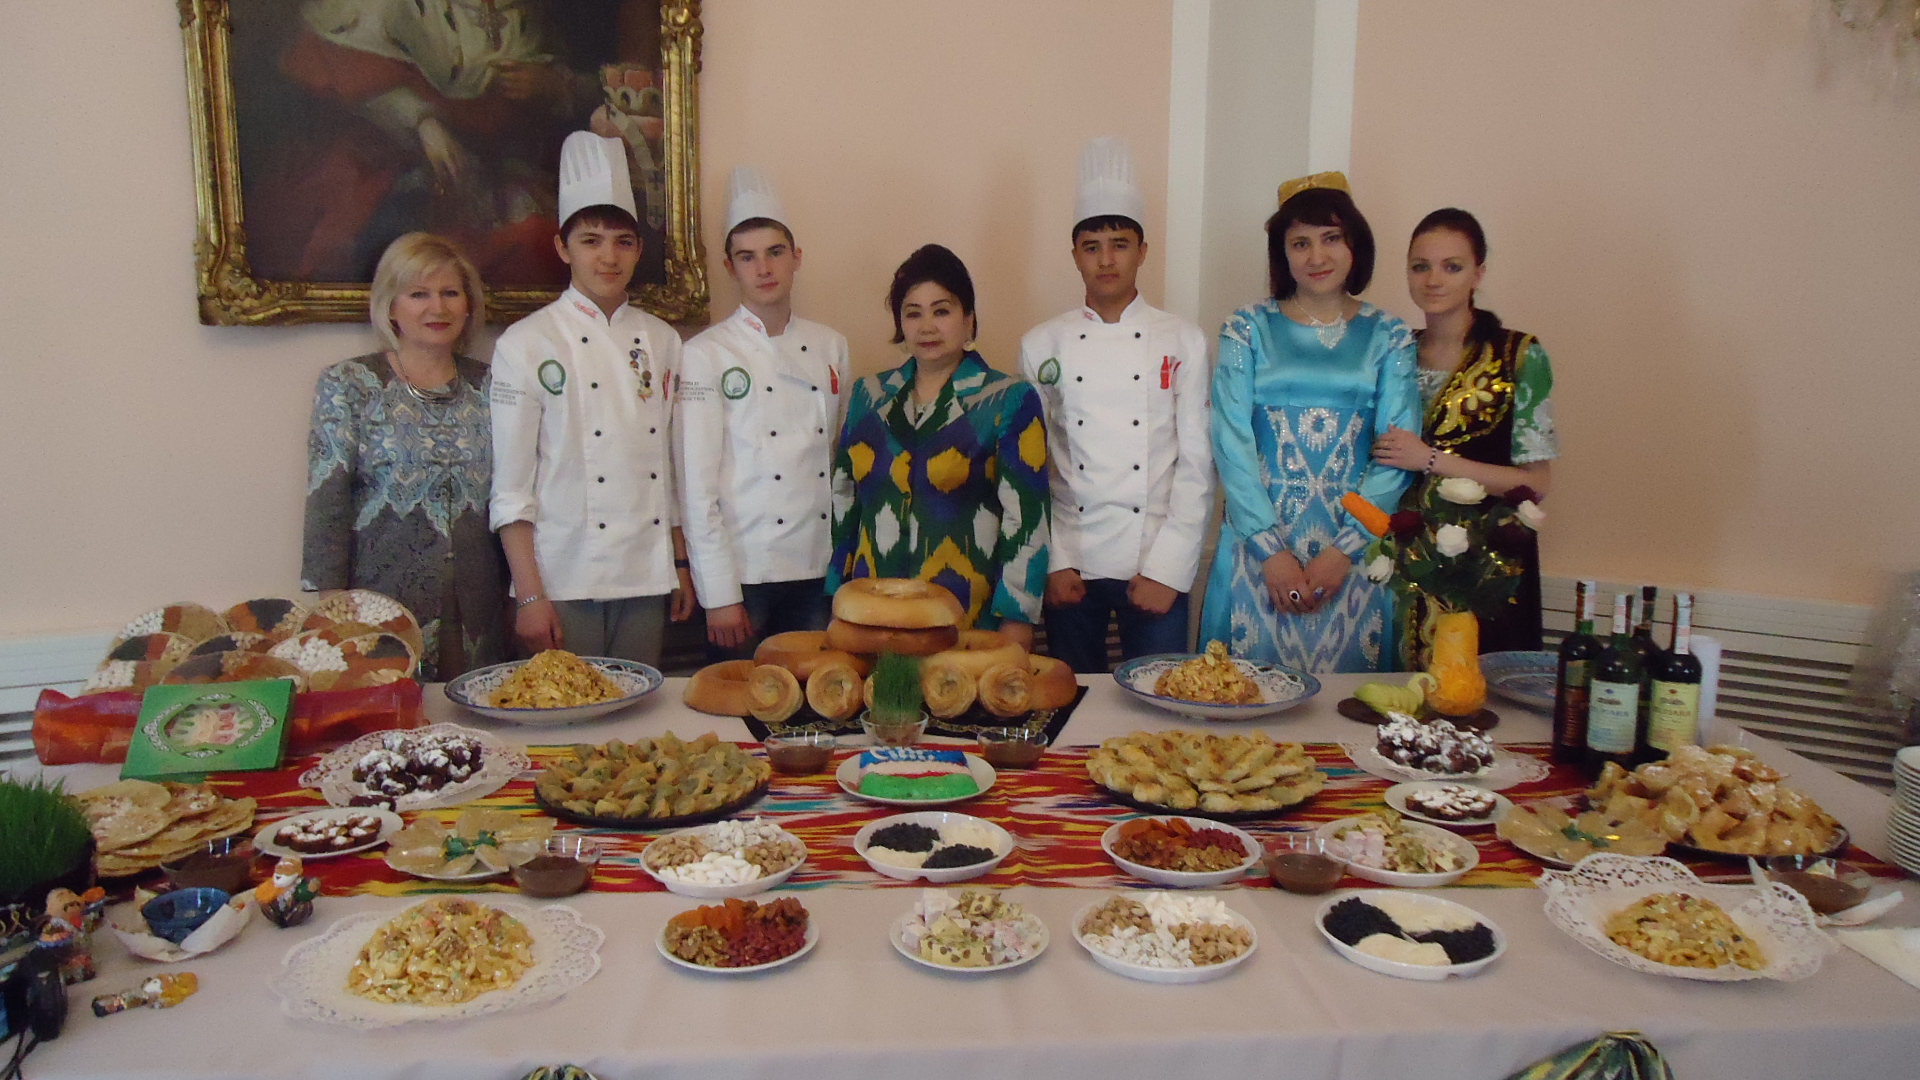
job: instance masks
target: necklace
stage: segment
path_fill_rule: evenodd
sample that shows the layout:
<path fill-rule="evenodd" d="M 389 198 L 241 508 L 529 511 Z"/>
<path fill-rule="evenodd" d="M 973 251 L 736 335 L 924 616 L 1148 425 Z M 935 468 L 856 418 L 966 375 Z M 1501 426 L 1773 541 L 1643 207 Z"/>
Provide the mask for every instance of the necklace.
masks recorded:
<path fill-rule="evenodd" d="M 390 355 L 390 365 L 395 374 L 400 380 L 409 396 L 424 404 L 435 405 L 443 405 L 452 402 L 458 395 L 458 373 L 444 385 L 437 388 L 423 389 L 415 385 L 402 366 L 397 355 Z"/>
<path fill-rule="evenodd" d="M 1345 312 L 1344 299 L 1341 304 L 1340 312 L 1333 320 L 1325 321 L 1318 318 L 1296 296 L 1290 298 L 1295 308 L 1307 321 L 1307 325 L 1313 329 L 1323 346 L 1330 349 L 1338 345 L 1344 337 L 1348 327 L 1348 318 Z"/>

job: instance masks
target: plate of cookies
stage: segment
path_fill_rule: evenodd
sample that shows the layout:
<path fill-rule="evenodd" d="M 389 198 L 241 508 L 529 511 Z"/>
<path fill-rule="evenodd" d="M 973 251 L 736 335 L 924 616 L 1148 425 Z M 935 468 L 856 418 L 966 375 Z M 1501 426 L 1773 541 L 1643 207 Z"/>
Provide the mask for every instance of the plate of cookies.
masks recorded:
<path fill-rule="evenodd" d="M 403 820 L 391 811 L 372 807 L 328 807 L 298 813 L 267 824 L 256 833 L 253 844 L 259 852 L 278 857 L 296 856 L 306 859 L 324 859 L 366 851 L 384 843 L 404 826 Z"/>

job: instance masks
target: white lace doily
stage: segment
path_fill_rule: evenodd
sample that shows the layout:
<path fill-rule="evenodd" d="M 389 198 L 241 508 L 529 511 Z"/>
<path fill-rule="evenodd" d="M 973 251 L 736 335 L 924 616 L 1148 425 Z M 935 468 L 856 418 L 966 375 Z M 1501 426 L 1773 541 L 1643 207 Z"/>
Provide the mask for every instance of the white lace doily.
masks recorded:
<path fill-rule="evenodd" d="M 418 1022 L 458 1020 L 553 1001 L 587 982 L 600 970 L 599 949 L 606 936 L 598 927 L 582 922 L 577 911 L 565 905 L 535 907 L 507 902 L 495 905 L 524 924 L 533 939 L 534 965 L 511 987 L 486 993 L 456 1006 L 427 1006 L 382 1003 L 347 992 L 348 975 L 362 949 L 379 926 L 395 916 L 401 909 L 360 913 L 340 920 L 320 936 L 297 945 L 286 954 L 281 971 L 271 984 L 287 1016 L 364 1029 L 378 1029 Z"/>
<path fill-rule="evenodd" d="M 1684 864 L 1666 857 L 1638 857 L 1604 853 L 1587 856 L 1571 872 L 1544 871 L 1538 885 L 1547 895 L 1545 914 L 1557 927 L 1601 956 L 1637 971 L 1701 981 L 1797 980 L 1813 975 L 1836 945 L 1816 924 L 1815 917 L 1804 898 L 1783 884 L 1773 883 L 1763 890 L 1750 885 L 1703 884 Z M 1603 928 L 1607 917 L 1649 894 L 1680 891 L 1714 901 L 1760 947 L 1768 964 L 1756 971 L 1730 964 L 1717 968 L 1693 968 L 1660 964 L 1612 942 Z"/>
<path fill-rule="evenodd" d="M 1343 748 L 1355 766 L 1372 775 L 1398 783 L 1427 780 L 1455 782 L 1497 791 L 1546 779 L 1550 774 L 1550 765 L 1539 759 L 1496 747 L 1493 764 L 1478 772 L 1459 774 L 1435 773 L 1406 766 L 1390 760 L 1379 753 L 1374 742 L 1362 743 L 1344 743 Z"/>
<path fill-rule="evenodd" d="M 523 747 L 508 745 L 492 734 L 450 723 L 439 723 L 403 732 L 412 736 L 434 734 L 463 736 L 479 743 L 482 748 L 481 769 L 466 780 L 431 791 L 414 791 L 394 799 L 396 813 L 456 806 L 491 794 L 531 767 L 531 762 Z M 380 748 L 383 740 L 391 731 L 373 732 L 333 751 L 299 777 L 300 786 L 318 789 L 331 806 L 349 806 L 353 798 L 368 793 L 366 786 L 351 777 L 355 763 L 368 752 Z"/>

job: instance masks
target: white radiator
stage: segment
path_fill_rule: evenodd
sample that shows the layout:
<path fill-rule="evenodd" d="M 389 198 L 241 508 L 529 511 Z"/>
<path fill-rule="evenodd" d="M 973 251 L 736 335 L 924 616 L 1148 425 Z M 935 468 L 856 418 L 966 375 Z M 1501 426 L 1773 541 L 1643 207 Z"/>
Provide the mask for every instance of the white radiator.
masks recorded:
<path fill-rule="evenodd" d="M 113 639 L 112 631 L 89 634 L 75 634 L 0 641 L 0 765 L 32 754 L 31 737 L 32 708 L 41 688 L 52 687 L 70 694 L 77 691 L 105 654 Z"/>
<path fill-rule="evenodd" d="M 1904 731 L 1892 721 L 1864 714 L 1848 702 L 1848 683 L 1872 610 L 1863 606 L 1709 591 L 1695 593 L 1694 628 L 1721 641 L 1723 654 L 1717 714 L 1855 778 L 1881 786 L 1891 786 L 1891 755 L 1905 743 Z M 1573 627 L 1574 580 L 1548 577 L 1542 586 L 1549 649 Z M 1596 609 L 1610 610 L 1612 596 L 1623 591 L 1637 595 L 1639 585 L 1602 581 Z M 1659 619 L 1671 619 L 1670 591 L 1662 584 Z M 1655 638 L 1664 646 L 1669 638 L 1664 620 Z"/>

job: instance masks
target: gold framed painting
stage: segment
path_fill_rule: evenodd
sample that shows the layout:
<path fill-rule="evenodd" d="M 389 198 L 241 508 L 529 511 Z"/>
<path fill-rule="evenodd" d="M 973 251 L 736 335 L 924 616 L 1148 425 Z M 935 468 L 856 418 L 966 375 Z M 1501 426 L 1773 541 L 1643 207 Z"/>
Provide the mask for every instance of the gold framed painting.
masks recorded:
<path fill-rule="evenodd" d="M 635 303 L 671 322 L 704 323 L 709 296 L 700 237 L 696 90 L 702 32 L 699 0 L 177 0 L 185 46 L 198 211 L 195 248 L 200 321 L 211 326 L 366 320 L 372 271 L 388 242 L 418 229 L 451 237 L 469 253 L 489 288 L 489 321 L 510 322 L 553 300 L 568 279 L 555 250 L 558 149 L 568 132 L 586 129 L 626 142 L 644 250 L 632 287 Z"/>

